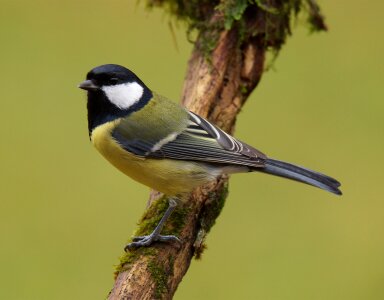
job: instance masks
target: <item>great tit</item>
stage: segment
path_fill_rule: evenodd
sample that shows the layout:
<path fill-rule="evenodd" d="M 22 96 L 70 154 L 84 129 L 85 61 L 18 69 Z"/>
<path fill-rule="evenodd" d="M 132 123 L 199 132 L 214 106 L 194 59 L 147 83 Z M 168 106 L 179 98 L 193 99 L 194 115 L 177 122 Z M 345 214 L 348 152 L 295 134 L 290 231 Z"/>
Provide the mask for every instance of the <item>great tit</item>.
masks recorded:
<path fill-rule="evenodd" d="M 96 149 L 115 167 L 135 180 L 156 190 L 170 197 L 169 207 L 154 231 L 148 236 L 135 237 L 126 248 L 148 246 L 155 241 L 179 241 L 177 237 L 159 235 L 164 224 L 176 206 L 178 200 L 183 199 L 195 188 L 213 180 L 223 174 L 256 171 L 271 174 L 302 182 L 341 196 L 340 183 L 336 180 L 323 174 L 285 162 L 269 158 L 258 150 L 234 138 L 205 119 L 149 89 L 131 70 L 119 65 L 107 64 L 96 67 L 87 73 L 86 80 L 79 85 L 80 88 L 88 91 L 87 103 L 89 136 Z"/>

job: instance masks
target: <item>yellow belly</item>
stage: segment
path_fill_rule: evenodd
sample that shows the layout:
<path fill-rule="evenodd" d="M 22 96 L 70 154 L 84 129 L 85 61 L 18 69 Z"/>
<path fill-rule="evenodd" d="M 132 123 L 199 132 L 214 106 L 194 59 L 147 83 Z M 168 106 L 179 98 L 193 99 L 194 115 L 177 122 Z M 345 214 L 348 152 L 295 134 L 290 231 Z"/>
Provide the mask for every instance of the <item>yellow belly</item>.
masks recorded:
<path fill-rule="evenodd" d="M 124 150 L 111 136 L 111 130 L 116 126 L 117 120 L 99 126 L 92 131 L 91 138 L 92 142 L 99 152 L 113 165 L 125 174 L 137 181 L 145 185 L 170 196 L 180 196 L 189 192 L 194 188 L 214 179 L 218 175 L 211 169 L 203 165 L 192 162 L 178 160 L 162 159 L 149 159 L 136 156 Z"/>

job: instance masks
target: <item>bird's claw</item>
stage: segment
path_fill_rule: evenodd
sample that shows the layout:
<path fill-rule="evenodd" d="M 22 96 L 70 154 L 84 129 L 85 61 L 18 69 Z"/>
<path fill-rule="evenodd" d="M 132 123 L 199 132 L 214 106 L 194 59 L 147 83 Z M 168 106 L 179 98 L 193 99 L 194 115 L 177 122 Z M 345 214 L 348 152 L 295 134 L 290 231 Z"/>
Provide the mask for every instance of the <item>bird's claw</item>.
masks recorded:
<path fill-rule="evenodd" d="M 157 242 L 176 242 L 180 244 L 181 240 L 177 237 L 173 235 L 154 235 L 150 235 L 142 236 L 138 236 L 133 238 L 131 243 L 128 244 L 124 249 L 126 252 L 132 249 L 142 247 L 147 247 L 151 245 L 152 243 Z"/>

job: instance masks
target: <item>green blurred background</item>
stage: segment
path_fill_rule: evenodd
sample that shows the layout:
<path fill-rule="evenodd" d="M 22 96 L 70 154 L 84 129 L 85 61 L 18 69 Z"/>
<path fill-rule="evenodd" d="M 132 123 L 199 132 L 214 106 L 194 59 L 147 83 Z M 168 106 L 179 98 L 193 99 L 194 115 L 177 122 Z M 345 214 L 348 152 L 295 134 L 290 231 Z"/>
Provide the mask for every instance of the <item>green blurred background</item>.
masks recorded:
<path fill-rule="evenodd" d="M 384 129 L 383 64 L 384 40 L 382 36 L 384 3 L 380 1 L 325 1 L 320 1 L 330 29 L 328 33 L 310 35 L 300 20 L 275 63 L 274 70 L 267 72 L 238 118 L 236 135 L 274 157 L 298 163 L 334 176 L 343 182 L 344 195 L 340 198 L 310 187 L 258 174 L 235 175 L 231 180 L 230 194 L 223 212 L 208 238 L 208 249 L 200 262 L 194 262 L 175 295 L 176 299 L 384 299 L 384 204 L 383 179 Z M 168 17 L 160 10 L 149 12 L 135 1 L 125 0 L 41 1 L 1 0 L 0 19 L 1 144 L 0 235 L 0 299 L 104 299 L 112 285 L 114 266 L 145 207 L 149 190 L 116 171 L 93 148 L 88 139 L 85 102 L 85 93 L 76 87 L 91 67 L 106 63 L 119 63 L 132 69 L 153 89 L 175 100 L 179 98 L 188 58 L 193 46 L 186 41 L 184 25 L 175 26 L 176 48 L 168 23 Z"/>

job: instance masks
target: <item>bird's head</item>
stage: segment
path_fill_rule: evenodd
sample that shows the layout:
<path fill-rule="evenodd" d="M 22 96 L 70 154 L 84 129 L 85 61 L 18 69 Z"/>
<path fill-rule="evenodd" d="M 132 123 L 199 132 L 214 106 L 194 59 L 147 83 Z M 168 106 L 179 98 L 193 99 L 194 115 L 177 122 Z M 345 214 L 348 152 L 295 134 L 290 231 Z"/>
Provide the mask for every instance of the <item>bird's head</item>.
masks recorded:
<path fill-rule="evenodd" d="M 88 110 L 89 128 L 90 132 L 97 126 L 109 121 L 126 116 L 133 112 L 141 109 L 149 102 L 153 95 L 146 85 L 130 70 L 122 66 L 114 64 L 106 64 L 94 68 L 87 73 L 86 80 L 79 84 L 79 88 L 88 91 Z"/>
<path fill-rule="evenodd" d="M 141 80 L 131 71 L 123 66 L 112 64 L 107 64 L 96 67 L 87 73 L 86 80 L 79 85 L 80 88 L 88 91 L 90 95 L 103 93 L 109 102 L 118 108 L 124 110 L 128 109 L 141 100 L 149 90 Z"/>

